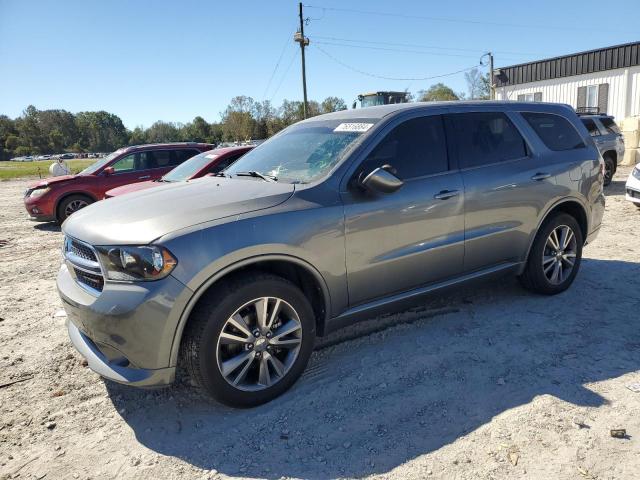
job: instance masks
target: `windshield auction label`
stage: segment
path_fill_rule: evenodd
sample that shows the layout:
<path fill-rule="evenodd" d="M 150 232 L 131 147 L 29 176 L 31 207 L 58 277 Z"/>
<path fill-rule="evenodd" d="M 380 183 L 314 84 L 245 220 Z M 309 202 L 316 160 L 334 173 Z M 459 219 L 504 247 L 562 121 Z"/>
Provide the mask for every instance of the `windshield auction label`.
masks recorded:
<path fill-rule="evenodd" d="M 334 132 L 365 132 L 369 130 L 373 125 L 372 123 L 342 123 L 334 129 Z"/>

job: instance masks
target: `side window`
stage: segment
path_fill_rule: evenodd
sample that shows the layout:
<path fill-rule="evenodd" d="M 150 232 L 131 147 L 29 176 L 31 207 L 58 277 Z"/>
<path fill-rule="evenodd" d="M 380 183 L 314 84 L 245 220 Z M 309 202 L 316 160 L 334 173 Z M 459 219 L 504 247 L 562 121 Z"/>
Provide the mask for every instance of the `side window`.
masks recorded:
<path fill-rule="evenodd" d="M 226 158 L 221 160 L 214 165 L 209 168 L 209 173 L 216 173 L 220 172 L 225 169 L 233 163 L 244 154 L 236 154 L 230 155 Z"/>
<path fill-rule="evenodd" d="M 586 147 L 578 132 L 568 120 L 559 115 L 533 112 L 522 112 L 522 115 L 538 135 L 543 142 L 550 150 L 557 151 L 563 151 L 582 148 Z"/>
<path fill-rule="evenodd" d="M 171 165 L 175 166 L 180 164 L 196 155 L 200 153 L 199 151 L 191 149 L 182 149 L 173 151 L 173 155 Z"/>
<path fill-rule="evenodd" d="M 591 119 L 582 119 L 582 121 L 591 136 L 599 136 L 600 134 L 598 127 L 595 122 Z"/>
<path fill-rule="evenodd" d="M 171 163 L 172 157 L 172 151 L 168 150 L 157 150 L 150 152 L 153 156 L 153 161 L 148 164 L 153 165 L 146 168 L 163 168 L 171 166 L 172 162 Z"/>
<path fill-rule="evenodd" d="M 451 114 L 450 116 L 455 134 L 454 141 L 457 145 L 460 164 L 461 168 L 465 168 L 485 165 L 517 159 L 527 156 L 527 150 L 524 140 L 514 125 L 504 113 L 498 112 L 478 112 L 474 113 Z"/>
<path fill-rule="evenodd" d="M 434 115 L 407 120 L 396 127 L 384 137 L 369 155 L 363 164 L 366 174 L 378 167 L 388 164 L 394 168 L 401 179 L 408 179 L 448 171 L 448 159 L 442 115 Z"/>
<path fill-rule="evenodd" d="M 619 128 L 612 118 L 608 117 L 601 117 L 600 120 L 602 124 L 605 128 L 608 133 L 611 134 L 615 134 L 619 135 L 620 134 L 620 130 Z"/>
<path fill-rule="evenodd" d="M 111 165 L 113 168 L 115 173 L 122 173 L 135 170 L 135 164 L 136 166 L 135 158 L 136 154 L 130 154 L 118 160 Z"/>

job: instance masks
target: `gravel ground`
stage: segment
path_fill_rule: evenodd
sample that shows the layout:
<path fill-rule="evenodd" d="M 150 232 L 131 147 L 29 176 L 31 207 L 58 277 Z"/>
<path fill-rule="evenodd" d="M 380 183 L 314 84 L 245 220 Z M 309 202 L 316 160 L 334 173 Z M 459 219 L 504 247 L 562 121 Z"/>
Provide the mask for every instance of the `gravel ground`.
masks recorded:
<path fill-rule="evenodd" d="M 630 168 L 621 168 L 609 189 L 603 229 L 597 241 L 585 249 L 581 271 L 569 292 L 550 298 L 528 294 L 510 277 L 487 284 L 461 287 L 457 293 L 435 298 L 410 311 L 371 320 L 326 339 L 317 349 L 305 374 L 291 391 L 272 403 L 250 410 L 231 410 L 203 397 L 186 379 L 164 390 L 137 390 L 102 381 L 85 366 L 68 341 L 54 280 L 60 261 L 61 234 L 55 225 L 28 223 L 20 198 L 27 181 L 1 182 L 0 188 L 0 478 L 277 478 L 284 477 L 317 478 L 351 477 L 472 479 L 483 478 L 624 479 L 640 477 L 640 395 L 627 387 L 640 381 L 640 331 L 637 324 L 640 307 L 640 211 L 624 200 L 624 183 Z M 626 438 L 611 438 L 610 429 L 626 428 Z"/>

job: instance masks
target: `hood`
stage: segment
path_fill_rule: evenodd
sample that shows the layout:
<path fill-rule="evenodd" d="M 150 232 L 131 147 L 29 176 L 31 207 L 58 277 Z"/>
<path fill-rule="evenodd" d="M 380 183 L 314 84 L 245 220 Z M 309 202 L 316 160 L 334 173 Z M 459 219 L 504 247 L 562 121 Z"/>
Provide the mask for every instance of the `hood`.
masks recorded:
<path fill-rule="evenodd" d="M 139 244 L 147 244 L 168 233 L 198 224 L 275 206 L 289 199 L 295 190 L 294 184 L 267 182 L 257 179 L 233 179 L 214 177 L 204 177 L 190 182 L 177 182 L 139 191 L 97 202 L 77 212 L 64 222 L 63 229 L 64 233 L 94 245 Z"/>
<path fill-rule="evenodd" d="M 75 179 L 78 175 L 63 175 L 65 176 L 50 177 L 33 182 L 27 186 L 31 189 L 39 187 L 45 187 L 49 185 L 55 185 L 53 184 L 63 183 Z M 48 168 L 47 171 L 48 173 Z"/>
<path fill-rule="evenodd" d="M 128 193 L 139 191 L 154 187 L 159 186 L 165 185 L 165 183 L 153 181 L 144 181 L 146 182 L 141 182 L 129 184 L 111 189 L 105 193 L 105 197 L 113 197 Z"/>

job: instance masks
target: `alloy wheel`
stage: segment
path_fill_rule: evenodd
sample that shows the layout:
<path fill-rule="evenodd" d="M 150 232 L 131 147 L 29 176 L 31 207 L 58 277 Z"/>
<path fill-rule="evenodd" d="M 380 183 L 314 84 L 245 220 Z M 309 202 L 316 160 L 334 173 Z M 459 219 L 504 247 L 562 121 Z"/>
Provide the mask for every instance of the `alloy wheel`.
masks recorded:
<path fill-rule="evenodd" d="M 87 206 L 88 202 L 84 200 L 78 199 L 70 202 L 65 208 L 65 217 L 68 217 L 77 211 Z"/>
<path fill-rule="evenodd" d="M 544 274 L 548 281 L 553 285 L 561 285 L 571 274 L 575 265 L 577 253 L 577 243 L 575 235 L 572 229 L 566 225 L 560 225 L 550 232 L 543 250 L 542 265 Z"/>
<path fill-rule="evenodd" d="M 291 305 L 280 298 L 272 297 L 262 297 L 248 302 L 236 310 L 226 321 L 218 338 L 216 352 L 216 359 L 219 370 L 227 382 L 235 388 L 246 391 L 256 391 L 268 388 L 276 384 L 289 372 L 297 357 L 302 344 L 302 326 L 299 315 Z"/>

